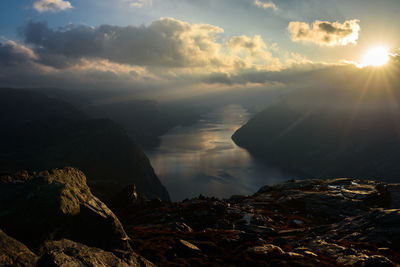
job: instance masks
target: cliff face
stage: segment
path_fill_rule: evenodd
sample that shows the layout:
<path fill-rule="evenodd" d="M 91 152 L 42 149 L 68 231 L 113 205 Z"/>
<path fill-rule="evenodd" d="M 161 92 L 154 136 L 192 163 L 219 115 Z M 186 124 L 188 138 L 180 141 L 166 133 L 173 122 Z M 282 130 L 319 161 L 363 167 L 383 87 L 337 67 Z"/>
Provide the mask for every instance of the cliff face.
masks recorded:
<path fill-rule="evenodd" d="M 129 238 L 119 220 L 107 206 L 92 194 L 86 183 L 86 176 L 80 171 L 73 168 L 65 168 L 35 173 L 21 172 L 0 176 L 0 229 L 0 266 L 7 266 L 153 266 L 152 264 L 132 251 Z"/>
<path fill-rule="evenodd" d="M 379 179 L 387 181 L 395 181 L 399 178 L 400 166 L 395 160 L 400 157 L 400 147 L 399 130 L 400 112 L 394 105 L 394 98 L 398 96 L 399 90 L 393 92 L 393 98 L 388 96 L 387 91 L 383 89 L 363 92 L 359 90 L 345 88 L 343 89 L 299 90 L 290 94 L 281 102 L 264 110 L 253 118 L 245 125 L 235 132 L 232 138 L 236 143 L 267 162 L 302 178 L 313 177 L 319 178 L 338 177 L 346 177 Z"/>
<path fill-rule="evenodd" d="M 43 95 L 22 90 L 0 89 L 0 113 L 6 116 L 1 116 L 0 123 L 1 127 L 0 134 L 0 171 L 13 171 L 21 169 L 30 170 L 41 170 L 71 166 L 77 167 L 86 173 L 88 177 L 88 182 L 96 195 L 105 200 L 110 198 L 128 185 L 135 184 L 138 191 L 148 198 L 160 198 L 164 200 L 169 200 L 168 192 L 155 175 L 148 159 L 141 149 L 134 143 L 121 127 L 109 120 L 98 120 L 90 119 L 83 113 L 66 103 L 49 98 Z"/>

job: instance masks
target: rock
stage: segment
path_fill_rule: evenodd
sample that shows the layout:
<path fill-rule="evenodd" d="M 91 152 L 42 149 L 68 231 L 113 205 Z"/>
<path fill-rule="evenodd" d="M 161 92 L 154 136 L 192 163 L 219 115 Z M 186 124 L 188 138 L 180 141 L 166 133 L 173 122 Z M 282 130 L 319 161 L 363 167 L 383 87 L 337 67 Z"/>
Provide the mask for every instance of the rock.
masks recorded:
<path fill-rule="evenodd" d="M 293 180 L 274 186 L 269 186 L 263 187 L 254 195 L 257 197 L 274 192 L 279 195 L 277 202 L 281 205 L 285 205 L 307 215 L 318 217 L 322 220 L 329 222 L 335 222 L 340 221 L 345 217 L 358 215 L 363 211 L 367 211 L 372 208 L 377 207 L 389 207 L 391 202 L 390 199 L 390 190 L 388 186 L 374 181 L 362 180 L 364 181 L 347 178 L 334 179 L 320 180 L 315 179 L 303 180 Z"/>
<path fill-rule="evenodd" d="M 38 259 L 38 257 L 23 244 L 11 237 L 6 234 L 0 229 L 0 266 L 9 267 L 31 267 L 35 266 Z"/>
<path fill-rule="evenodd" d="M 314 240 L 307 244 L 307 246 L 312 252 L 320 254 L 323 254 L 329 257 L 337 258 L 338 257 L 345 254 L 347 249 L 344 247 L 337 244 L 328 242 L 324 240 Z"/>
<path fill-rule="evenodd" d="M 85 266 L 106 267 L 113 266 L 117 267 L 140 266 L 154 266 L 153 264 L 144 259 L 132 252 L 127 256 L 124 257 L 129 260 L 126 261 L 118 257 L 114 254 L 100 249 L 86 246 L 66 239 L 63 239 L 59 241 L 53 241 L 47 242 L 42 249 L 44 252 L 37 264 L 38 267 L 55 266 L 59 267 L 80 266 Z"/>
<path fill-rule="evenodd" d="M 316 257 L 314 258 L 318 257 L 318 255 L 310 251 L 303 251 L 302 253 L 307 257 Z"/>
<path fill-rule="evenodd" d="M 134 216 L 124 222 L 130 223 L 129 232 L 136 238 L 135 249 L 158 265 L 163 266 L 178 264 L 186 265 L 215 266 L 233 265 L 240 266 L 339 266 L 344 265 L 367 266 L 372 264 L 383 265 L 392 262 L 397 265 L 399 257 L 400 224 L 398 210 L 387 209 L 388 192 L 392 190 L 391 185 L 372 181 L 362 181 L 351 179 L 340 179 L 292 181 L 266 188 L 264 193 L 258 193 L 253 196 L 236 196 L 229 200 L 221 200 L 206 197 L 189 199 L 175 203 L 160 203 L 161 207 L 136 209 L 129 210 Z M 190 225 L 192 231 L 179 231 L 186 228 L 183 223 Z M 179 240 L 190 240 L 189 244 Z M 202 250 L 193 249 L 192 244 Z M 322 204 L 326 206 L 317 207 Z"/>
<path fill-rule="evenodd" d="M 116 194 L 107 202 L 110 207 L 114 212 L 126 209 L 127 208 L 132 206 L 137 207 L 144 205 L 149 201 L 148 199 L 137 192 L 136 186 L 137 185 L 133 184 L 127 186 L 121 190 L 121 191 Z"/>
<path fill-rule="evenodd" d="M 389 210 L 381 209 L 376 209 L 371 212 L 354 217 L 346 218 L 343 222 L 336 224 L 327 227 L 325 234 L 319 236 L 320 238 L 334 240 L 344 240 L 354 242 L 367 242 L 376 244 L 379 246 L 386 246 L 398 249 L 400 248 L 400 210 L 398 209 Z"/>
<path fill-rule="evenodd" d="M 302 255 L 298 253 L 290 252 L 286 252 L 285 255 L 286 257 L 294 259 L 300 259 L 304 258 L 304 255 Z"/>
<path fill-rule="evenodd" d="M 264 216 L 260 214 L 256 214 L 251 217 L 251 221 L 250 222 L 255 225 L 264 226 L 266 226 L 268 223 L 268 218 L 267 218 Z"/>
<path fill-rule="evenodd" d="M 251 247 L 246 250 L 247 253 L 252 254 L 255 256 L 261 256 L 265 257 L 274 256 L 281 256 L 285 255 L 285 253 L 280 247 L 270 244 L 266 244 L 262 246 Z"/>
<path fill-rule="evenodd" d="M 37 174 L 33 174 L 23 181 L 19 180 L 18 176 L 11 176 L 13 181 L 0 184 L 0 212 L 3 216 L 0 222 L 0 226 L 6 231 L 29 246 L 34 248 L 44 241 L 50 239 L 68 238 L 91 246 L 95 246 L 107 250 L 129 248 L 128 237 L 118 219 L 108 207 L 92 194 L 86 183 L 86 176 L 80 171 L 73 168 L 65 168 L 41 172 Z"/>
<path fill-rule="evenodd" d="M 168 223 L 168 225 L 171 229 L 172 231 L 183 232 L 193 232 L 193 229 L 185 223 L 183 222 L 172 222 Z"/>
<path fill-rule="evenodd" d="M 368 255 L 362 254 L 360 255 L 354 255 L 342 256 L 337 259 L 338 264 L 345 266 L 355 266 L 374 267 L 393 267 L 396 265 L 395 264 L 385 257 L 380 255 L 366 256 Z"/>
<path fill-rule="evenodd" d="M 201 250 L 198 247 L 187 241 L 181 239 L 176 242 L 175 247 L 176 253 L 181 257 L 191 257 L 196 256 L 201 254 Z"/>

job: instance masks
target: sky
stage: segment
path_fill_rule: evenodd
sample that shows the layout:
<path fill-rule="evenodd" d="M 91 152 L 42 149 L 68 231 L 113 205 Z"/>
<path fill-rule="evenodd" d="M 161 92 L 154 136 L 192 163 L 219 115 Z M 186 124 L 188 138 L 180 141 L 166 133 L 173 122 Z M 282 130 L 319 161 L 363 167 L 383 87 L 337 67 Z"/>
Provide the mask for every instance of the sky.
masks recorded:
<path fill-rule="evenodd" d="M 368 49 L 378 46 L 383 46 L 394 55 L 400 46 L 400 1 L 394 0 L 177 0 L 1 0 L 0 5 L 0 86 L 31 87 L 39 86 L 69 88 L 107 87 L 112 88 L 139 88 L 147 90 L 158 88 L 192 90 L 213 90 L 217 88 L 269 86 L 278 84 L 271 77 L 275 75 L 350 64 L 358 65 Z"/>

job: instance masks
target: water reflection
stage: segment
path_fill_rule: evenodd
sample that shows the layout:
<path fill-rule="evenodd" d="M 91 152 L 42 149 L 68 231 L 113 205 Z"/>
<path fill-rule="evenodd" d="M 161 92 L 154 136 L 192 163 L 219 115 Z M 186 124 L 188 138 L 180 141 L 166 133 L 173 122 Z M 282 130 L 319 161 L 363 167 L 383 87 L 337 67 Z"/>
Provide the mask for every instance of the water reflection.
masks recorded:
<path fill-rule="evenodd" d="M 155 150 L 146 152 L 157 174 L 170 193 L 172 200 L 176 201 L 201 194 L 223 198 L 229 197 L 234 194 L 252 194 L 264 185 L 277 183 L 291 178 L 277 170 L 266 166 L 253 158 L 247 151 L 235 145 L 230 136 L 249 119 L 249 114 L 241 105 L 229 105 L 204 115 L 197 123 L 189 126 L 180 126 L 173 129 L 163 136 L 160 147 Z"/>

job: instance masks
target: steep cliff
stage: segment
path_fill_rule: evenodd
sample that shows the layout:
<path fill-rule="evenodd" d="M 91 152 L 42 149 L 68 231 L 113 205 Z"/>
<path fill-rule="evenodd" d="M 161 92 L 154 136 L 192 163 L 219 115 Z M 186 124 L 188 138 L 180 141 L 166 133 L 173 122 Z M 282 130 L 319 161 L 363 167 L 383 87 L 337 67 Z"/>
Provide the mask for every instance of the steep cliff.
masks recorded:
<path fill-rule="evenodd" d="M 105 200 L 110 198 L 128 185 L 135 184 L 138 191 L 148 198 L 160 198 L 164 200 L 169 200 L 168 193 L 155 174 L 148 159 L 144 153 L 130 138 L 122 128 L 111 120 L 99 120 L 91 119 L 83 113 L 68 104 L 58 100 L 51 99 L 43 95 L 24 90 L 6 89 L 0 89 L 0 111 L 2 115 L 0 119 L 0 171 L 12 171 L 21 169 L 30 170 L 41 170 L 71 166 L 76 167 L 86 173 L 88 177 L 88 183 L 96 195 Z"/>

